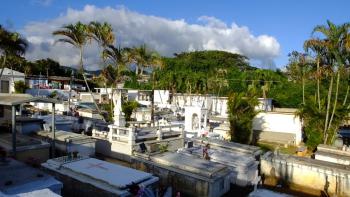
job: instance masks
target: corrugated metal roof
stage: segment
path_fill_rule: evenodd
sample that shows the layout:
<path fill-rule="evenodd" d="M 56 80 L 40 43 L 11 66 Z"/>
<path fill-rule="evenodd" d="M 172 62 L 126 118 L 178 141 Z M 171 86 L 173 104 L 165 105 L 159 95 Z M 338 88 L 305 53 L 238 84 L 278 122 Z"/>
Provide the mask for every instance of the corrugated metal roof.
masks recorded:
<path fill-rule="evenodd" d="M 33 102 L 52 103 L 60 103 L 60 101 L 53 99 L 46 98 L 40 97 L 34 97 L 28 94 L 14 94 L 0 93 L 0 105 L 4 105 L 9 106 L 18 105 L 24 103 Z"/>

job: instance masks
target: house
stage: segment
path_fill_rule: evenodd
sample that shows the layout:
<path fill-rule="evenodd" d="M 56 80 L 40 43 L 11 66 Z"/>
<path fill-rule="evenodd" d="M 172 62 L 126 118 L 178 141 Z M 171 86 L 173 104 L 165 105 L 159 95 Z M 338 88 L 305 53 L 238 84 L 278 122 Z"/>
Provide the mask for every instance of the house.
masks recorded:
<path fill-rule="evenodd" d="M 26 85 L 30 88 L 38 89 L 38 88 L 42 89 L 46 89 L 49 88 L 48 79 L 48 77 L 47 76 L 39 75 L 29 75 L 25 77 Z"/>
<path fill-rule="evenodd" d="M 75 79 L 73 78 L 72 84 L 72 88 L 70 84 L 72 79 L 71 77 L 55 76 L 49 76 L 48 80 L 49 82 L 50 87 L 53 89 L 59 89 L 70 90 L 70 88 L 81 91 L 85 91 L 86 89 L 85 85 L 84 80 L 79 79 Z"/>
<path fill-rule="evenodd" d="M 4 68 L 2 78 L 1 76 L 0 83 L 0 93 L 14 93 L 15 91 L 15 87 L 14 89 L 15 83 L 15 82 L 20 81 L 26 82 L 25 81 L 25 74 L 8 68 Z"/>

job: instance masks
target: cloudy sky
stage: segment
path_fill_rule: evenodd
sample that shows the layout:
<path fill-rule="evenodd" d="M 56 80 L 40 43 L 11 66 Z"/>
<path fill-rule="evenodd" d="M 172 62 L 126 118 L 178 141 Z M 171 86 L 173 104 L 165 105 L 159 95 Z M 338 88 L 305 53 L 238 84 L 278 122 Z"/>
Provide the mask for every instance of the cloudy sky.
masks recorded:
<path fill-rule="evenodd" d="M 310 32 L 315 25 L 324 23 L 328 18 L 338 24 L 350 20 L 349 15 L 345 8 L 350 4 L 345 1 L 338 1 L 338 4 L 325 5 L 326 1 L 310 1 L 306 2 L 299 0 L 282 3 L 276 0 L 272 1 L 260 1 L 256 0 L 246 1 L 214 1 L 197 0 L 189 1 L 182 0 L 172 1 L 149 0 L 113 1 L 102 0 L 98 1 L 78 0 L 74 1 L 62 0 L 13 0 L 3 2 L 0 11 L 0 24 L 14 31 L 18 31 L 31 43 L 26 57 L 33 60 L 49 57 L 67 66 L 75 66 L 79 58 L 77 50 L 66 44 L 55 43 L 56 37 L 52 37 L 52 32 L 58 29 L 63 25 L 80 21 L 87 23 L 91 21 L 106 21 L 112 25 L 117 37 L 117 44 L 124 46 L 135 46 L 145 43 L 163 55 L 168 56 L 184 51 L 205 50 L 222 50 L 242 54 L 250 58 L 252 64 L 266 68 L 282 68 L 288 61 L 287 54 L 293 50 L 302 50 L 303 41 L 310 37 Z M 99 49 L 96 44 L 92 43 L 85 48 L 84 61 L 87 69 L 94 70 L 99 68 Z"/>

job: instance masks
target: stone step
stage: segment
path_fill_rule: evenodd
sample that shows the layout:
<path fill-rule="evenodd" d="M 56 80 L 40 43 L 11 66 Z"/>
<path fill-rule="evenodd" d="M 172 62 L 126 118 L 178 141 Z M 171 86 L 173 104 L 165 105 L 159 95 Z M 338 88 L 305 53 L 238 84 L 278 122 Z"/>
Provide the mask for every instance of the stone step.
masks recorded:
<path fill-rule="evenodd" d="M 282 144 L 286 144 L 293 143 L 295 140 L 295 135 L 290 133 L 271 132 L 270 132 L 265 131 L 263 132 L 255 132 L 254 135 L 255 139 L 256 139 L 259 141 L 273 142 Z"/>

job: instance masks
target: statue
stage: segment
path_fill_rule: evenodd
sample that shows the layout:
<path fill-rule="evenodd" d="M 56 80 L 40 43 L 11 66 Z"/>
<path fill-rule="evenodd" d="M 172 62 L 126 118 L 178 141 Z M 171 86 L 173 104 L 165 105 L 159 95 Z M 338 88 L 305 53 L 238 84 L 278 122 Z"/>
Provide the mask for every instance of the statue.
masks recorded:
<path fill-rule="evenodd" d="M 124 115 L 122 111 L 122 105 L 123 101 L 122 94 L 122 90 L 117 90 L 113 95 L 114 113 L 114 125 L 120 126 L 123 127 L 125 126 L 125 119 Z"/>
<path fill-rule="evenodd" d="M 193 114 L 192 117 L 192 130 L 195 131 L 199 129 L 199 119 L 197 114 Z"/>

